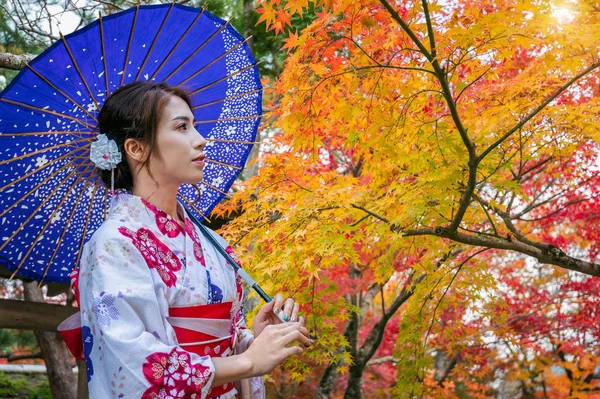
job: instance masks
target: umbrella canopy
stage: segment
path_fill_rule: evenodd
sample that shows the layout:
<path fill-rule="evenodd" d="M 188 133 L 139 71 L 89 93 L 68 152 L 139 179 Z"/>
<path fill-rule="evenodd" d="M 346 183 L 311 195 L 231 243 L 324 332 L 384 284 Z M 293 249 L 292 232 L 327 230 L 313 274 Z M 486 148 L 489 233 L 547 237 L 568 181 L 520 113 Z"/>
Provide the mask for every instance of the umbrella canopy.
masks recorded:
<path fill-rule="evenodd" d="M 198 217 L 206 217 L 226 194 L 244 165 L 255 139 L 261 114 L 261 86 L 255 61 L 245 41 L 229 24 L 206 11 L 174 4 L 137 7 L 102 18 L 75 32 L 63 37 L 31 62 L 0 95 L 0 262 L 16 275 L 47 282 L 68 282 L 71 270 L 78 264 L 82 247 L 106 217 L 111 195 L 102 182 L 89 156 L 90 143 L 97 137 L 97 115 L 108 95 L 123 85 L 139 80 L 161 82 L 184 87 L 191 97 L 197 130 L 208 142 L 205 149 L 206 159 L 200 197 L 192 186 L 183 185 L 179 193 L 181 201 Z"/>

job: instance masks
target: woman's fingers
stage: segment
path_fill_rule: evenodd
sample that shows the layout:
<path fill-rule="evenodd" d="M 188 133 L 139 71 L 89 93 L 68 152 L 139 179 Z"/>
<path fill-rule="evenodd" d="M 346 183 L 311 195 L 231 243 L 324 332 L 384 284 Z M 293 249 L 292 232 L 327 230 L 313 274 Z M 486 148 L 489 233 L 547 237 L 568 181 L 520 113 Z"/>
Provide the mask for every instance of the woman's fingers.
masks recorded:
<path fill-rule="evenodd" d="M 282 355 L 284 356 L 284 360 L 291 356 L 296 355 L 300 355 L 304 352 L 304 348 L 298 345 L 294 346 L 286 347 L 286 348 L 282 350 Z"/>
<path fill-rule="evenodd" d="M 292 313 L 291 311 L 291 316 L 290 320 L 293 322 L 297 322 L 298 320 L 299 307 L 298 303 L 294 303 Z"/>
<path fill-rule="evenodd" d="M 291 333 L 288 335 L 292 336 L 294 341 L 297 341 L 307 347 L 312 345 L 313 341 L 306 335 L 300 331 L 296 331 Z"/>
<path fill-rule="evenodd" d="M 312 345 L 313 341 L 309 338 L 309 331 L 299 323 L 285 323 L 278 326 L 286 326 L 283 328 L 279 328 L 277 332 L 273 332 L 279 337 L 274 337 L 271 342 L 275 350 L 281 351 L 285 348 L 299 345 L 290 345 L 295 342 L 301 343 L 300 348 L 306 348 Z"/>
<path fill-rule="evenodd" d="M 250 358 L 257 375 L 269 372 L 275 367 L 280 364 L 287 358 L 293 355 L 298 355 L 303 353 L 304 349 L 312 344 L 312 340 L 309 337 L 309 331 L 299 322 L 292 323 L 272 324 L 265 327 L 261 335 L 254 340 L 244 354 Z"/>
<path fill-rule="evenodd" d="M 290 343 L 294 341 L 298 341 L 307 346 L 310 346 L 312 343 L 308 329 L 299 323 L 297 322 L 295 323 L 290 323 L 285 325 L 285 328 L 280 329 L 280 333 L 284 340 L 286 347 Z"/>
<path fill-rule="evenodd" d="M 288 298 L 284 303 L 283 308 L 283 320 L 287 322 L 288 321 L 290 321 L 290 318 L 292 314 L 294 306 L 294 301 L 292 298 Z"/>
<path fill-rule="evenodd" d="M 283 294 L 278 294 L 273 297 L 272 304 L 273 308 L 273 313 L 283 322 L 297 322 L 301 320 L 304 325 L 304 317 L 299 316 L 300 306 L 292 298 L 288 298 L 284 300 Z"/>
<path fill-rule="evenodd" d="M 276 314 L 280 312 L 282 308 L 283 300 L 283 296 L 282 294 L 278 294 L 274 296 L 272 302 L 274 302 L 274 306 L 273 310 Z"/>
<path fill-rule="evenodd" d="M 263 305 L 259 311 L 260 312 L 266 313 L 270 312 L 274 310 L 275 302 L 276 301 L 272 300 Z"/>

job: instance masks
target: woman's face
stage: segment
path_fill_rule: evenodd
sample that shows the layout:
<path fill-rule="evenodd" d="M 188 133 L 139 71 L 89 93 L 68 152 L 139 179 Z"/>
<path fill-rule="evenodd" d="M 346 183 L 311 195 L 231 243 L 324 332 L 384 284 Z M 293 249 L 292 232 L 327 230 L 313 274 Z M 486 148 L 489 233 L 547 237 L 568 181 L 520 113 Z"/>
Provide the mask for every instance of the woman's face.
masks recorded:
<path fill-rule="evenodd" d="M 194 116 L 185 101 L 176 96 L 171 96 L 162 113 L 156 132 L 156 151 L 151 156 L 149 165 L 152 175 L 159 185 L 180 185 L 186 183 L 193 184 L 202 181 L 205 155 L 202 151 L 207 141 L 194 128 Z"/>

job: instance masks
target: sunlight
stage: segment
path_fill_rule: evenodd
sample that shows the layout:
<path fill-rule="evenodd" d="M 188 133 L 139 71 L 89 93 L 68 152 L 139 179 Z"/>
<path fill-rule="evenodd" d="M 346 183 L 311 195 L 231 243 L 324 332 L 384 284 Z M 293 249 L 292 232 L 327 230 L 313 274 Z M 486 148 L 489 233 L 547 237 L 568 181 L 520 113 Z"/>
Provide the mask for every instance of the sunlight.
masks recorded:
<path fill-rule="evenodd" d="M 561 24 L 565 24 L 569 23 L 573 21 L 575 17 L 574 13 L 570 9 L 566 8 L 557 8 L 552 12 L 552 16 Z"/>

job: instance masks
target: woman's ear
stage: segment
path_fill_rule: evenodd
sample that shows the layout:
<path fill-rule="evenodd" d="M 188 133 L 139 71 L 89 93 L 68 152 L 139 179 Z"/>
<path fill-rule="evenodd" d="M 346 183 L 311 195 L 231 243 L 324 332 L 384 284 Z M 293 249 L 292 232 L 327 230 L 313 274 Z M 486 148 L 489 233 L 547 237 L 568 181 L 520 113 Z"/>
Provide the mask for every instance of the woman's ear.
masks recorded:
<path fill-rule="evenodd" d="M 129 138 L 125 140 L 124 145 L 124 150 L 130 159 L 136 161 L 137 163 L 141 163 L 145 161 L 147 157 L 147 149 L 145 144 L 137 140 Z"/>

